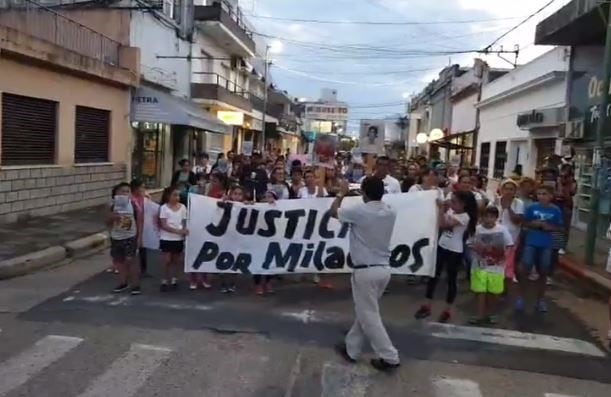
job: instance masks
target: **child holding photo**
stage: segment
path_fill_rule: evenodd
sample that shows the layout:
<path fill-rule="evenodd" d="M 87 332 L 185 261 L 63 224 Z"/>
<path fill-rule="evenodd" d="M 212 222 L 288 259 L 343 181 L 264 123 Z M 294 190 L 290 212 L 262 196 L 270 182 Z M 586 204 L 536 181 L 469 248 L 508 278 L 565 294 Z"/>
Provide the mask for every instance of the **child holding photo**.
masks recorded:
<path fill-rule="evenodd" d="M 124 182 L 119 184 L 113 188 L 112 195 L 112 202 L 110 210 L 110 214 L 107 224 L 110 228 L 111 246 L 111 255 L 114 265 L 118 271 L 119 277 L 119 285 L 112 291 L 115 293 L 120 293 L 129 289 L 131 295 L 141 295 L 140 282 L 140 268 L 134 264 L 138 246 L 138 236 L 142 233 L 136 218 L 136 209 L 131 200 L 131 189 L 129 184 Z"/>

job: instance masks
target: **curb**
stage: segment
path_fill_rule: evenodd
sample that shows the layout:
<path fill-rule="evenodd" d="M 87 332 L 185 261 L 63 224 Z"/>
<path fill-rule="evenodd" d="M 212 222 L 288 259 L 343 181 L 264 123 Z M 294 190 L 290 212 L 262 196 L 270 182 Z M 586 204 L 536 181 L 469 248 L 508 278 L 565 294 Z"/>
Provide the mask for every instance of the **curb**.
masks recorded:
<path fill-rule="evenodd" d="M 95 251 L 108 247 L 109 237 L 107 233 L 97 233 L 86 237 L 65 243 L 61 246 L 54 246 L 28 254 L 0 261 L 0 280 L 21 276 L 56 264 L 61 265 L 67 263 L 72 259 L 79 258 L 90 254 Z"/>
<path fill-rule="evenodd" d="M 0 279 L 10 278 L 23 275 L 50 265 L 57 262 L 64 260 L 67 256 L 65 248 L 60 246 L 54 246 L 43 250 L 5 260 L 0 262 Z"/>
<path fill-rule="evenodd" d="M 108 233 L 98 233 L 79 239 L 66 243 L 62 246 L 66 249 L 66 254 L 68 258 L 76 258 L 81 257 L 90 252 L 91 250 L 104 248 L 108 245 L 109 241 L 109 237 Z"/>
<path fill-rule="evenodd" d="M 611 294 L 611 280 L 605 277 L 582 266 L 577 265 L 573 260 L 565 256 L 561 256 L 559 259 L 559 266 L 565 271 L 587 283 L 594 286 L 598 289 L 607 293 L 607 294 Z"/>

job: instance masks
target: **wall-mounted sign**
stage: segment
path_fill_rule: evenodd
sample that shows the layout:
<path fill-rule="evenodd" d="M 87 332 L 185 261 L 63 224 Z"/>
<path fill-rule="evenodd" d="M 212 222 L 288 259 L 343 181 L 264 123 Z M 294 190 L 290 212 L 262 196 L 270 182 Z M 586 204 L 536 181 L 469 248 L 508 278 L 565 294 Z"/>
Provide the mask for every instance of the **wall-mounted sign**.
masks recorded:
<path fill-rule="evenodd" d="M 529 112 L 518 114 L 517 119 L 517 126 L 521 129 L 525 130 L 544 127 L 553 127 L 562 124 L 564 119 L 563 114 L 564 108 L 558 107 L 557 108 L 541 109 L 533 110 Z"/>
<path fill-rule="evenodd" d="M 523 114 L 519 114 L 517 118 L 517 125 L 520 127 L 524 126 L 528 124 L 539 124 L 544 122 L 544 117 L 543 113 L 533 110 L 532 112 Z"/>
<path fill-rule="evenodd" d="M 244 113 L 240 112 L 228 111 L 217 111 L 217 117 L 226 124 L 231 125 L 239 126 L 243 125 L 244 121 Z"/>

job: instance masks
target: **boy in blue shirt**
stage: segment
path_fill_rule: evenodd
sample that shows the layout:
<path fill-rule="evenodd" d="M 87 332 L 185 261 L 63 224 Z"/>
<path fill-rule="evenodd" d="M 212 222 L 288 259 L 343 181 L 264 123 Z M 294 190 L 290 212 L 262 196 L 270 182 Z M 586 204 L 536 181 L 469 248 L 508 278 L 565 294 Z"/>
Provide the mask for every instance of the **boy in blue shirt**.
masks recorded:
<path fill-rule="evenodd" d="M 524 311 L 524 297 L 528 276 L 532 271 L 533 267 L 536 267 L 539 277 L 537 281 L 537 297 L 536 310 L 542 313 L 548 312 L 547 305 L 543 299 L 545 293 L 547 277 L 551 274 L 553 262 L 552 258 L 553 246 L 552 232 L 563 230 L 563 217 L 560 209 L 552 203 L 554 191 L 551 186 L 539 186 L 536 192 L 538 201 L 528 207 L 524 216 L 525 239 L 522 254 L 522 261 L 519 272 L 520 295 L 516 302 L 516 311 Z"/>

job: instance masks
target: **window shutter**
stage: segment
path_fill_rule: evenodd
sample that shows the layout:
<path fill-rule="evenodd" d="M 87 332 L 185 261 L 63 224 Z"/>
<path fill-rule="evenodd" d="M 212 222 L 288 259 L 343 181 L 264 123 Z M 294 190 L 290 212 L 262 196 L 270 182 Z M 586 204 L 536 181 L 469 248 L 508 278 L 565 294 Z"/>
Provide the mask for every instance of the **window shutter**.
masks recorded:
<path fill-rule="evenodd" d="M 110 111 L 81 106 L 76 106 L 75 127 L 75 163 L 90 163 L 107 162 L 109 158 L 109 141 L 110 119 Z"/>
<path fill-rule="evenodd" d="M 57 102 L 48 100 L 6 93 L 2 93 L 2 115 L 1 164 L 5 166 L 20 165 L 39 165 L 54 164 L 56 160 L 55 156 L 56 144 L 57 116 Z"/>

